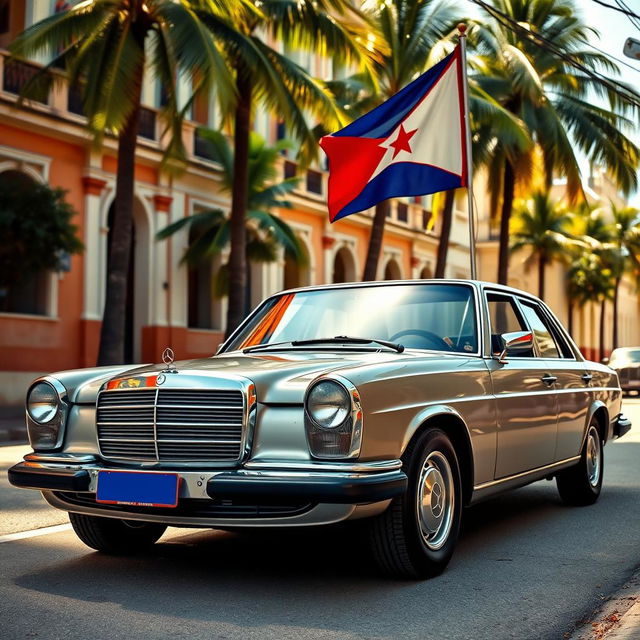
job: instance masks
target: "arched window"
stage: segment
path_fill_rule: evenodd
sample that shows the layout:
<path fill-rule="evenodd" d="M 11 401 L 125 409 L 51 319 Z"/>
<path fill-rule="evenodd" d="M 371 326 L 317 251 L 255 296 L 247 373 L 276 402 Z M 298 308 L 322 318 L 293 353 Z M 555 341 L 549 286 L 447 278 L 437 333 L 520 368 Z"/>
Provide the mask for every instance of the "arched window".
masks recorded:
<path fill-rule="evenodd" d="M 420 279 L 429 279 L 433 278 L 433 273 L 429 265 L 428 265 L 424 267 L 423 268 L 420 273 Z"/>
<path fill-rule="evenodd" d="M 392 258 L 387 263 L 385 267 L 384 276 L 384 280 L 398 280 L 402 278 L 400 268 L 396 260 Z"/>
<path fill-rule="evenodd" d="M 355 263 L 352 253 L 345 247 L 343 247 L 337 251 L 334 258 L 333 283 L 350 282 L 355 280 Z"/>
<path fill-rule="evenodd" d="M 36 315 L 47 315 L 49 311 L 49 303 L 51 279 L 51 272 L 42 270 L 24 277 L 18 282 L 11 283 L 0 290 L 0 312 Z M 19 197 L 20 192 L 30 190 L 35 183 L 32 178 L 17 170 L 10 170 L 0 173 L 0 185 Z"/>

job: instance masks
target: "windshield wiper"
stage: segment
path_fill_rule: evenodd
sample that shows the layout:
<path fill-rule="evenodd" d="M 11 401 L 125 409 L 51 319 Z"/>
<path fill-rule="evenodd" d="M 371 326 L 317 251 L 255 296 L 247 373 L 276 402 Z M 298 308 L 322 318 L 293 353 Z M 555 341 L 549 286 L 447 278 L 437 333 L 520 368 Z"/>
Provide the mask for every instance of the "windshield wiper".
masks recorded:
<path fill-rule="evenodd" d="M 258 350 L 265 349 L 287 345 L 291 345 L 294 344 L 290 341 L 282 341 L 284 342 L 268 343 L 263 343 L 255 345 L 250 346 L 242 350 L 243 353 L 249 353 Z"/>
<path fill-rule="evenodd" d="M 322 338 L 272 343 L 267 343 L 250 346 L 244 349 L 242 353 L 250 353 L 254 351 L 263 350 L 289 345 L 293 347 L 314 345 L 315 344 L 339 344 L 343 343 L 364 345 L 373 343 L 390 348 L 401 354 L 405 349 L 404 345 L 378 339 L 365 338 L 346 336 L 336 336 L 334 337 Z"/>
<path fill-rule="evenodd" d="M 401 354 L 405 349 L 404 345 L 383 340 L 371 338 L 366 338 L 347 336 L 336 336 L 331 338 L 320 338 L 304 340 L 293 341 L 290 343 L 294 346 L 301 346 L 317 344 L 338 344 L 342 343 L 357 344 L 366 344 L 375 343 L 392 349 Z"/>

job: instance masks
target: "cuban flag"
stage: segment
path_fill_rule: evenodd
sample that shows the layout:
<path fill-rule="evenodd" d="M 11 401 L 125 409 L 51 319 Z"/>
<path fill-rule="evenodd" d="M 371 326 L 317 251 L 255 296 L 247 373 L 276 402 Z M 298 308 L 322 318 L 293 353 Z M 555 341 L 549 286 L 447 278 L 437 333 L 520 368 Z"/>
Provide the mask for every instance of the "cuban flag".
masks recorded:
<path fill-rule="evenodd" d="M 424 195 L 467 186 L 466 134 L 465 130 L 463 88 L 464 79 L 460 45 L 452 53 L 385 102 L 339 131 L 321 139 L 320 144 L 328 157 L 329 165 L 328 205 L 331 222 L 367 209 L 390 197 Z"/>

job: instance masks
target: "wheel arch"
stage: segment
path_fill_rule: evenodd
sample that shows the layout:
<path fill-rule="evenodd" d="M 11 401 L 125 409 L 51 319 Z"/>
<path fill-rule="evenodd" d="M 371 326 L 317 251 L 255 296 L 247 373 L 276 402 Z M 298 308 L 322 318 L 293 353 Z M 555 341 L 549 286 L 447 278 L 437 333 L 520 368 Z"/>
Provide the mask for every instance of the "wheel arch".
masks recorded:
<path fill-rule="evenodd" d="M 401 453 L 404 454 L 409 444 L 427 429 L 437 427 L 444 431 L 450 438 L 459 460 L 463 494 L 463 505 L 469 504 L 473 492 L 474 476 L 474 460 L 473 449 L 469 430 L 467 424 L 459 413 L 449 406 L 441 405 L 428 407 L 416 415 L 406 431 Z"/>
<path fill-rule="evenodd" d="M 593 402 L 589 409 L 583 435 L 580 451 L 582 451 L 587 434 L 589 426 L 594 418 L 597 420 L 603 442 L 606 442 L 608 438 L 609 426 L 609 412 L 606 405 L 602 401 L 598 400 Z"/>

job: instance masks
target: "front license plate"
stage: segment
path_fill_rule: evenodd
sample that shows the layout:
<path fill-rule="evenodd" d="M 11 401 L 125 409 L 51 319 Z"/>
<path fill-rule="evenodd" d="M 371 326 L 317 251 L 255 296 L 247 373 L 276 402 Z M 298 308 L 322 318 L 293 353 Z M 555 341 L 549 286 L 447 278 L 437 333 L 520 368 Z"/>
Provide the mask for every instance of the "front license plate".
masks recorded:
<path fill-rule="evenodd" d="M 174 473 L 157 473 L 114 471 L 99 471 L 98 476 L 96 501 L 100 503 L 161 507 L 176 507 L 178 503 L 179 475 Z"/>

